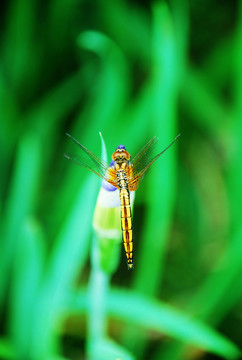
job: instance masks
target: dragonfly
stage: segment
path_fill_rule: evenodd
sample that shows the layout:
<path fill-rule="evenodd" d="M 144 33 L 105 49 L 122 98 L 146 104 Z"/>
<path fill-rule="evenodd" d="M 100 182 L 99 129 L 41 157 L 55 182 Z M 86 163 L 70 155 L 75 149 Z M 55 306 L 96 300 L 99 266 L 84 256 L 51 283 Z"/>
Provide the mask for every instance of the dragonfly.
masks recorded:
<path fill-rule="evenodd" d="M 155 151 L 157 144 L 158 138 L 155 136 L 149 140 L 146 144 L 131 161 L 131 157 L 124 145 L 119 145 L 113 153 L 111 163 L 109 164 L 105 161 L 82 145 L 73 137 L 67 133 L 66 134 L 73 142 L 79 146 L 80 152 L 79 154 L 75 154 L 65 153 L 64 155 L 67 159 L 80 166 L 85 168 L 94 173 L 102 179 L 112 185 L 119 190 L 121 215 L 121 226 L 123 242 L 127 263 L 128 269 L 134 269 L 133 252 L 133 241 L 132 218 L 130 199 L 130 192 L 137 190 L 145 174 L 152 164 L 169 148 L 170 148 L 180 135 L 179 133 L 172 142 L 163 150 L 159 153 L 155 155 Z"/>

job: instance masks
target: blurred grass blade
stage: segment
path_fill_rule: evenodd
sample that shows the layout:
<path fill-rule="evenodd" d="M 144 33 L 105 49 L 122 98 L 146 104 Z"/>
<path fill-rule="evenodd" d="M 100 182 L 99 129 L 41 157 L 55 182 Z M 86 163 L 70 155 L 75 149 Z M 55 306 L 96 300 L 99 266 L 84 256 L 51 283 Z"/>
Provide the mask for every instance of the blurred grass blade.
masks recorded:
<path fill-rule="evenodd" d="M 130 81 L 127 65 L 127 63 L 121 50 L 110 38 L 100 32 L 94 31 L 87 31 L 80 34 L 78 38 L 78 43 L 81 47 L 90 51 L 97 55 L 100 63 L 101 69 L 95 79 L 95 88 L 91 84 L 90 93 L 90 98 L 86 103 L 85 109 L 82 109 L 81 115 L 79 116 L 74 132 L 83 134 L 83 124 L 87 121 L 89 125 L 85 130 L 84 135 L 86 139 L 93 139 L 93 144 L 97 145 L 93 138 L 93 134 L 95 134 L 97 130 L 101 130 L 103 134 L 109 133 L 110 126 L 114 120 L 119 117 L 124 105 L 127 101 L 127 97 L 129 93 Z"/>
<path fill-rule="evenodd" d="M 225 104 L 221 102 L 218 95 L 214 91 L 211 85 L 204 75 L 204 74 L 191 67 L 189 72 L 186 76 L 186 83 L 185 83 L 181 93 L 184 105 L 187 109 L 188 114 L 192 117 L 197 124 L 208 133 L 213 134 L 217 137 L 217 133 L 219 125 L 228 123 L 231 119 L 231 115 Z"/>
<path fill-rule="evenodd" d="M 36 11 L 37 4 L 30 0 L 24 1 L 18 0 L 10 4 L 8 11 L 8 26 L 5 34 L 6 38 L 5 43 L 5 54 L 6 58 L 5 61 L 10 64 L 11 71 L 10 72 L 12 86 L 17 87 L 18 91 L 20 91 L 20 87 L 28 77 L 29 72 L 32 70 L 32 65 L 36 63 L 37 57 L 33 63 L 29 61 L 32 55 L 35 57 L 35 51 L 33 51 L 34 42 L 33 41 L 33 34 L 35 33 L 36 19 L 37 12 Z"/>
<path fill-rule="evenodd" d="M 100 268 L 100 251 L 98 241 L 95 235 L 92 240 L 91 251 L 91 262 L 92 268 L 89 280 L 89 286 L 88 290 L 90 301 L 90 305 L 88 315 L 88 351 L 92 350 L 92 345 L 97 339 L 101 339 L 107 335 L 106 306 L 107 296 L 109 288 L 110 276 Z"/>
<path fill-rule="evenodd" d="M 196 346 L 196 347 L 220 356 L 226 359 L 237 359 L 240 355 L 240 349 L 229 340 L 201 321 L 192 318 L 188 315 L 170 306 L 165 304 L 135 293 L 122 290 L 112 289 L 107 304 L 107 310 L 109 315 L 122 321 L 126 321 L 130 324 L 136 325 L 151 331 L 156 331 L 161 334 L 165 334 L 188 344 Z M 83 291 L 74 295 L 69 304 L 71 313 L 82 313 L 87 311 L 86 307 L 89 307 L 88 299 L 85 299 L 86 295 Z"/>
<path fill-rule="evenodd" d="M 6 338 L 0 338 L 0 358 L 6 360 L 16 359 L 17 358 L 11 342 Z"/>
<path fill-rule="evenodd" d="M 69 36 L 70 19 L 74 19 L 77 9 L 77 0 L 53 0 L 49 5 L 49 9 L 47 26 L 49 38 L 51 45 L 52 51 L 54 50 L 60 56 L 66 55 L 66 47 L 70 46 L 69 41 L 70 41 Z M 58 29 L 58 31 L 55 30 Z"/>
<path fill-rule="evenodd" d="M 149 20 L 147 13 L 143 7 L 136 6 L 136 3 L 128 3 L 118 0 L 114 2 L 111 0 L 101 0 L 97 3 L 98 5 L 97 12 L 100 13 L 101 19 L 104 25 L 105 30 L 109 28 L 110 37 L 119 43 L 126 52 L 127 56 L 135 59 L 139 58 L 143 65 L 147 64 L 150 55 L 149 50 L 149 31 L 147 31 Z"/>
<path fill-rule="evenodd" d="M 72 286 L 76 278 L 80 274 L 87 259 L 89 246 L 89 241 L 92 229 L 92 218 L 97 195 L 97 190 L 98 180 L 91 174 L 88 178 L 77 194 L 72 208 L 69 213 L 59 232 L 47 267 L 42 287 L 37 300 L 35 310 L 34 328 L 33 332 L 34 336 L 32 343 L 33 356 L 39 356 L 44 359 L 58 351 L 59 345 L 56 330 L 56 326 L 61 320 L 60 310 L 65 303 L 68 292 Z"/>
<path fill-rule="evenodd" d="M 16 242 L 22 223 L 26 216 L 28 214 L 33 210 L 41 174 L 40 173 L 42 163 L 40 142 L 36 134 L 28 132 L 21 138 L 19 145 L 15 162 L 14 170 L 6 206 L 4 229 L 4 240 L 1 245 L 2 249 L 0 255 L 0 273 L 5 275 L 0 277 L 0 305 L 3 300 L 4 293 L 7 281 L 9 278 L 9 273 L 12 262 L 12 258 L 15 251 Z"/>
<path fill-rule="evenodd" d="M 0 132 L 0 162 L 1 166 L 0 189 L 0 193 L 1 199 L 3 196 L 3 191 L 5 187 L 5 183 L 8 181 L 7 176 L 9 173 L 10 160 L 13 156 L 13 152 L 15 149 L 16 139 L 19 132 L 20 131 L 19 126 L 20 124 L 16 121 L 19 117 L 19 109 L 17 105 L 16 100 L 11 91 L 7 86 L 7 82 L 3 71 L 0 66 L 0 107 L 1 111 Z"/>
<path fill-rule="evenodd" d="M 91 349 L 92 355 L 93 353 L 93 358 L 91 359 L 106 360 L 113 360 L 117 359 L 128 360 L 134 360 L 135 358 L 124 348 L 109 339 L 102 339 L 93 343 L 93 349 Z"/>
<path fill-rule="evenodd" d="M 60 81 L 57 85 L 47 92 L 45 93 L 44 97 L 37 101 L 29 110 L 26 116 L 27 119 L 30 123 L 34 130 L 39 132 L 48 144 L 47 150 L 51 149 L 51 145 L 53 144 L 53 139 L 55 139 L 57 129 L 60 125 L 61 118 L 64 121 L 66 114 L 67 116 L 80 101 L 83 93 L 87 85 L 83 80 L 85 72 L 85 66 L 84 68 L 75 72 L 64 80 Z"/>
<path fill-rule="evenodd" d="M 34 305 L 36 301 L 36 296 L 42 279 L 45 256 L 44 241 L 42 232 L 35 220 L 29 217 L 23 224 L 19 231 L 20 231 L 19 240 L 17 244 L 16 252 L 14 262 L 10 307 L 10 315 L 9 328 L 12 339 L 12 343 L 19 359 L 28 359 L 31 351 L 32 323 L 34 315 Z M 24 325 L 24 332 L 23 329 L 23 323 Z"/>

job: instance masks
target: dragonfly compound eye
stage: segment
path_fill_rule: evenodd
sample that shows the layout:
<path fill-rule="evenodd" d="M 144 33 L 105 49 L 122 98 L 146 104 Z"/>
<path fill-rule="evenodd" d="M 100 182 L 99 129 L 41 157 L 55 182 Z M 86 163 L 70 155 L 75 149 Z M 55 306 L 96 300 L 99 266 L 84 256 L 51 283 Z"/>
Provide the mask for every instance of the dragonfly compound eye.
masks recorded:
<path fill-rule="evenodd" d="M 112 160 L 115 161 L 128 161 L 130 158 L 130 154 L 124 149 L 117 149 L 112 155 Z"/>

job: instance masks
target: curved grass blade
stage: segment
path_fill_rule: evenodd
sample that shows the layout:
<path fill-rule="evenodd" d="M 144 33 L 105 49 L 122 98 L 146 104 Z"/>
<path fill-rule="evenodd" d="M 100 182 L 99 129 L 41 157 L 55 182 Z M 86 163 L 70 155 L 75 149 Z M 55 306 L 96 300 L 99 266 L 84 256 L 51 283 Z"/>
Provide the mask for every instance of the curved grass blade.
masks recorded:
<path fill-rule="evenodd" d="M 130 292 L 117 289 L 110 290 L 107 305 L 107 311 L 110 316 L 120 320 L 125 321 L 136 326 L 144 328 L 150 331 L 156 331 L 163 335 L 165 334 L 185 343 L 196 347 L 220 356 L 226 359 L 238 359 L 241 354 L 237 346 L 228 339 L 219 333 L 213 328 L 183 312 L 178 310 L 173 307 L 146 297 L 134 292 Z M 82 313 L 88 311 L 89 301 L 86 292 L 83 291 L 73 295 L 69 303 L 69 311 L 75 313 Z"/>
<path fill-rule="evenodd" d="M 36 303 L 35 310 L 36 317 L 33 321 L 35 327 L 34 332 L 35 337 L 32 340 L 32 348 L 34 356 L 42 358 L 47 358 L 58 352 L 60 340 L 56 331 L 56 324 L 60 322 L 62 318 L 60 312 L 60 310 L 65 303 L 68 292 L 77 276 L 81 271 L 87 259 L 90 235 L 92 230 L 92 217 L 97 195 L 97 179 L 88 177 L 83 186 L 80 188 L 72 207 L 56 238 L 56 242 L 49 260 L 41 289 Z"/>

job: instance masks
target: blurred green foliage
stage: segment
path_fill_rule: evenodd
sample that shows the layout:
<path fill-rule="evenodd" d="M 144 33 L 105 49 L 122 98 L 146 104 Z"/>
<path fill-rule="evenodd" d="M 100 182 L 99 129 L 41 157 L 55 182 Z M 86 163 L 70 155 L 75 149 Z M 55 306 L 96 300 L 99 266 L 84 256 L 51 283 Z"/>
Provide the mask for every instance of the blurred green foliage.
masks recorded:
<path fill-rule="evenodd" d="M 0 358 L 29 360 L 108 359 L 239 359 L 242 340 L 242 264 L 241 260 L 242 246 L 242 169 L 241 165 L 242 151 L 242 9 L 240 1 L 219 0 L 190 1 L 186 0 L 148 1 L 102 0 L 98 1 L 54 0 L 45 2 L 16 0 L 1 3 L 0 118 L 0 295 L 1 313 Z M 149 171 L 137 192 L 134 211 L 135 270 L 128 272 L 123 251 L 118 269 L 112 276 L 100 268 L 95 254 L 100 250 L 91 225 L 100 182 L 95 176 L 67 161 L 62 154 L 71 147 L 65 136 L 66 130 L 94 152 L 100 155 L 101 149 L 98 132 L 102 132 L 109 156 L 118 144 L 125 144 L 132 157 L 154 134 L 159 137 L 160 152 L 180 131 L 182 136 Z"/>

